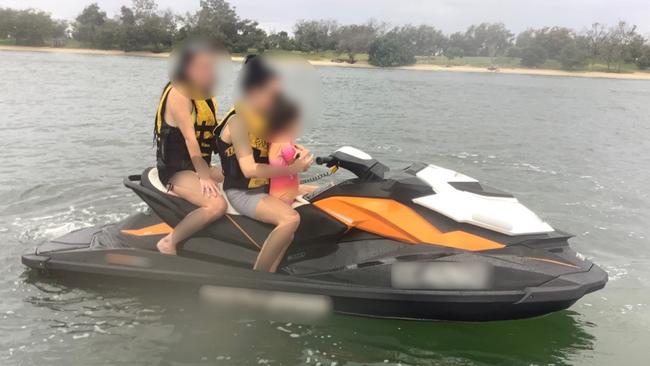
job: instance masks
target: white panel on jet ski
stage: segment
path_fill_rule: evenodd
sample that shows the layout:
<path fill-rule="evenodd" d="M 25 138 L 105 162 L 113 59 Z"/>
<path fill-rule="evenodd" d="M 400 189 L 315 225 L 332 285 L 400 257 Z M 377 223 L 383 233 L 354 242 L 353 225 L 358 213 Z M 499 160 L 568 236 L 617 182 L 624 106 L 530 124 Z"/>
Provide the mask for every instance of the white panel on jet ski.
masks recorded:
<path fill-rule="evenodd" d="M 373 158 L 368 154 L 356 148 L 349 146 L 345 146 L 340 148 L 336 151 L 338 151 L 362 160 L 369 160 Z"/>
<path fill-rule="evenodd" d="M 472 178 L 445 168 L 431 165 L 417 173 L 418 177 L 430 185 L 437 194 L 412 199 L 413 202 L 437 212 L 459 222 L 471 224 L 508 235 L 519 235 L 544 233 L 553 231 L 552 227 L 543 221 L 534 213 L 512 197 L 501 197 L 485 196 L 469 192 L 458 190 L 448 183 L 457 182 L 478 182 Z"/>

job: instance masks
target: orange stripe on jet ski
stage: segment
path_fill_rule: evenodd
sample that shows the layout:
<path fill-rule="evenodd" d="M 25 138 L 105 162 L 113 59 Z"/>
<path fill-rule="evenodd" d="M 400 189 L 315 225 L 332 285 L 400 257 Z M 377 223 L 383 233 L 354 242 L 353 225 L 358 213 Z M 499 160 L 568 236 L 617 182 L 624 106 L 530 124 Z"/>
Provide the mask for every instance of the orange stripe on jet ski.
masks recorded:
<path fill-rule="evenodd" d="M 330 197 L 312 203 L 317 207 L 347 225 L 349 229 L 354 228 L 408 243 L 415 244 L 425 243 L 472 251 L 478 251 L 503 248 L 503 244 L 469 233 L 460 230 L 443 233 L 412 209 L 396 201 L 389 199 L 358 197 Z"/>
<path fill-rule="evenodd" d="M 157 224 L 138 229 L 125 230 L 121 230 L 122 233 L 137 236 L 149 236 L 162 235 L 166 235 L 172 232 L 172 227 L 164 223 Z"/>

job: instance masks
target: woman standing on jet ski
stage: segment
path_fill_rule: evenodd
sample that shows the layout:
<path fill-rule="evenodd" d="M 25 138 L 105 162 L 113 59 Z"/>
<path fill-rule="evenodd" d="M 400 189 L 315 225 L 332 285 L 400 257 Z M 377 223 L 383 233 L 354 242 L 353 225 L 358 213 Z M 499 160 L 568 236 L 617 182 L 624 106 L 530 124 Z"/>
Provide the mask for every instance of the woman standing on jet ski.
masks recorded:
<path fill-rule="evenodd" d="M 171 232 L 157 243 L 158 250 L 164 254 L 175 255 L 177 244 L 212 222 L 222 217 L 228 207 L 217 186 L 223 178 L 220 171 L 211 166 L 211 158 L 214 148 L 214 131 L 217 125 L 216 111 L 217 107 L 216 99 L 212 93 L 215 82 L 216 51 L 209 44 L 197 42 L 186 44 L 178 53 L 177 65 L 172 72 L 171 82 L 167 84 L 162 94 L 157 111 L 155 129 L 157 167 L 160 180 L 167 188 L 169 194 L 176 195 L 199 207 L 184 218 Z"/>
<path fill-rule="evenodd" d="M 269 166 L 266 118 L 280 94 L 280 83 L 273 71 L 258 56 L 247 56 L 241 74 L 241 85 L 243 89 L 243 97 L 227 115 L 216 130 L 217 149 L 219 153 L 225 178 L 224 183 L 224 191 L 232 207 L 242 214 L 257 220 L 274 225 L 275 229 L 269 235 L 262 247 L 254 266 L 255 270 L 271 272 L 276 271 L 300 223 L 300 216 L 293 208 L 281 200 L 268 194 L 270 178 L 293 175 L 306 171 L 313 162 L 313 156 L 304 148 L 298 147 L 300 156 L 289 166 Z"/>

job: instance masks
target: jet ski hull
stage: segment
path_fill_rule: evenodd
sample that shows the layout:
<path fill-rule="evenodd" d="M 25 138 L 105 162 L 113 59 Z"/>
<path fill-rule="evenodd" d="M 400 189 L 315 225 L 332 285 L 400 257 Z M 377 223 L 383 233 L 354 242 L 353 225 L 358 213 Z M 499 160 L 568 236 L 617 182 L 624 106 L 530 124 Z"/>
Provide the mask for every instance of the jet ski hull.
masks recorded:
<path fill-rule="evenodd" d="M 409 290 L 386 287 L 364 286 L 316 279 L 306 276 L 292 276 L 257 272 L 247 269 L 180 256 L 167 256 L 151 250 L 131 248 L 91 249 L 90 244 L 94 234 L 102 228 L 91 228 L 76 232 L 64 242 L 50 242 L 40 247 L 36 253 L 22 256 L 22 263 L 29 267 L 54 274 L 75 275 L 79 274 L 112 277 L 116 279 L 142 280 L 168 283 L 172 282 L 192 284 L 198 287 L 206 285 L 288 293 L 325 296 L 331 299 L 333 312 L 371 317 L 429 320 L 487 321 L 535 317 L 568 308 L 584 295 L 604 287 L 608 275 L 594 264 L 586 271 L 559 276 L 541 285 L 520 290 L 485 290 L 477 291 L 441 290 Z"/>

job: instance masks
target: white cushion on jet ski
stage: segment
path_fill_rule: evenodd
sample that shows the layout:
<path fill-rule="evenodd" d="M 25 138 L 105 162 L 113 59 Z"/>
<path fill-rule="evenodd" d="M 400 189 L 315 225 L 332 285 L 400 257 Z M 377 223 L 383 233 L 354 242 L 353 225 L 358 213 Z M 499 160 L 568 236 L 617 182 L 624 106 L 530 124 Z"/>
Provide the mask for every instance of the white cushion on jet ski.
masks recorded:
<path fill-rule="evenodd" d="M 150 182 L 156 189 L 165 194 L 169 194 L 166 187 L 162 183 L 159 178 L 157 168 L 152 168 L 148 174 L 148 179 Z M 225 213 L 232 215 L 240 215 L 231 205 L 226 195 L 224 193 L 223 196 L 226 201 L 228 205 L 227 212 Z M 223 187 L 221 182 L 218 185 L 221 192 L 223 192 Z"/>
<path fill-rule="evenodd" d="M 485 196 L 465 191 L 460 191 L 448 183 L 453 182 L 478 182 L 474 179 L 448 169 L 431 165 L 417 173 L 417 176 L 431 186 L 436 194 L 413 199 L 413 202 L 446 216 L 458 222 L 471 224 L 508 235 L 520 235 L 545 233 L 555 231 L 552 227 L 543 221 L 534 213 L 523 205 L 515 197 L 501 197 Z"/>
<path fill-rule="evenodd" d="M 162 183 L 159 178 L 159 174 L 158 173 L 157 168 L 151 168 L 148 174 L 148 179 L 151 184 L 158 190 L 166 194 L 168 193 L 166 188 Z"/>

